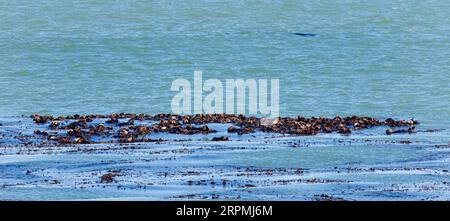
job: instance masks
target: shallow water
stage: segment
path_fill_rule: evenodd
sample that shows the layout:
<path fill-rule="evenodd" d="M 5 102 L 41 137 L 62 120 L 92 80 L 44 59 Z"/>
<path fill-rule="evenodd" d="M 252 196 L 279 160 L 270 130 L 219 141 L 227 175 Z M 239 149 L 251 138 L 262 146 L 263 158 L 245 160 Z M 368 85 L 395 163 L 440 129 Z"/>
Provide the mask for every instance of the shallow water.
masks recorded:
<path fill-rule="evenodd" d="M 194 70 L 202 69 L 204 78 L 280 78 L 280 114 L 284 116 L 310 116 L 361 115 L 383 118 L 392 117 L 415 118 L 421 122 L 420 129 L 446 129 L 438 133 L 421 133 L 388 137 L 383 135 L 383 129 L 367 134 L 353 134 L 349 137 L 334 136 L 305 137 L 295 138 L 299 146 L 284 147 L 275 139 L 264 145 L 257 140 L 240 145 L 252 150 L 235 150 L 229 142 L 218 150 L 201 151 L 168 163 L 164 160 L 154 162 L 163 168 L 178 164 L 210 174 L 219 173 L 220 166 L 233 173 L 239 173 L 234 169 L 226 169 L 237 165 L 274 168 L 285 167 L 297 167 L 323 171 L 312 176 L 347 178 L 336 173 L 339 168 L 353 165 L 358 168 L 373 167 L 426 167 L 426 174 L 383 172 L 357 175 L 348 179 L 363 180 L 362 184 L 291 185 L 271 187 L 257 184 L 257 190 L 233 192 L 233 188 L 221 190 L 221 197 L 252 199 L 295 199 L 312 200 L 316 194 L 323 192 L 346 199 L 426 199 L 430 197 L 449 199 L 448 187 L 443 183 L 450 179 L 435 172 L 450 168 L 446 150 L 436 149 L 433 145 L 450 143 L 450 49 L 450 15 L 450 3 L 446 1 L 396 1 L 384 2 L 362 1 L 341 1 L 337 3 L 326 1 L 234 1 L 230 2 L 209 0 L 180 2 L 176 1 L 62 1 L 3 1 L 0 5 L 0 107 L 0 124 L 7 124 L 15 116 L 36 113 L 57 115 L 126 112 L 147 113 L 170 112 L 170 102 L 175 93 L 169 90 L 172 81 L 180 77 L 192 80 Z M 193 187 L 186 192 L 184 186 L 156 184 L 145 191 L 130 191 L 143 180 L 135 181 L 127 191 L 119 191 L 116 186 L 110 188 L 96 187 L 92 190 L 73 189 L 73 185 L 57 184 L 55 188 L 41 180 L 35 184 L 18 175 L 31 168 L 44 168 L 41 176 L 81 183 L 75 174 L 95 171 L 104 172 L 100 166 L 89 167 L 90 162 L 108 158 L 112 161 L 108 168 L 134 168 L 134 164 L 121 165 L 120 161 L 139 153 L 112 152 L 107 155 L 67 154 L 64 150 L 36 151 L 42 155 L 17 155 L 17 149 L 2 148 L 1 170 L 13 173 L 12 178 L 0 177 L 2 184 L 24 182 L 26 187 L 0 188 L 0 199 L 68 199 L 89 198 L 171 199 L 177 195 L 206 191 L 205 196 L 212 198 L 212 190 Z M 416 139 L 417 144 L 385 144 L 386 141 Z M 436 191 L 418 191 L 426 188 L 428 182 L 440 181 Z M 65 167 L 51 171 L 57 165 L 70 164 L 73 159 L 76 170 L 72 173 Z M 360 140 L 357 144 L 342 145 L 339 141 L 346 142 L 350 139 Z M 389 180 L 401 186 L 393 187 L 379 184 Z M 193 148 L 203 145 L 194 142 L 185 145 Z M 179 148 L 178 144 L 164 144 L 168 148 Z M 414 189 L 413 194 L 406 193 L 401 189 Z M 11 170 L 18 165 L 23 165 L 23 170 Z M 378 141 L 366 143 L 367 136 Z M 97 176 L 92 175 L 90 182 L 97 182 Z M 143 181 L 159 178 L 144 176 Z M 246 182 L 236 178 L 238 185 Z M 381 189 L 396 189 L 385 192 Z M 137 173 L 144 171 L 136 167 Z"/>

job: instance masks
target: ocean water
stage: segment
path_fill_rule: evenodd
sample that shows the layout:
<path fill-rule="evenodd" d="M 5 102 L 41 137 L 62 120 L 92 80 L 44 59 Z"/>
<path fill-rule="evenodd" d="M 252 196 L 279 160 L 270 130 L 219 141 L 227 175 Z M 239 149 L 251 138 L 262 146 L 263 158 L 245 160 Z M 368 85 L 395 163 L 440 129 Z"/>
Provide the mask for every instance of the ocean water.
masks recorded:
<path fill-rule="evenodd" d="M 312 137 L 263 138 L 259 137 L 233 137 L 230 143 L 215 144 L 204 140 L 182 143 L 147 144 L 135 151 L 97 151 L 85 152 L 45 149 L 4 148 L 0 138 L 0 199 L 165 199 L 196 193 L 201 197 L 219 193 L 223 199 L 271 199 L 310 200 L 320 193 L 350 199 L 389 200 L 450 199 L 448 148 L 440 149 L 435 145 L 448 145 L 450 141 L 450 1 L 239 1 L 136 1 L 84 1 L 72 0 L 50 1 L 10 1 L 0 0 L 0 124 L 0 135 L 22 128 L 31 120 L 14 116 L 34 113 L 60 115 L 126 112 L 147 113 L 170 112 L 170 103 L 176 92 L 170 91 L 171 83 L 179 77 L 192 81 L 194 70 L 203 70 L 203 79 L 274 78 L 280 79 L 280 115 L 285 116 L 312 116 L 365 115 L 378 118 L 415 118 L 421 122 L 417 129 L 444 129 L 438 132 L 385 136 L 383 128 L 346 137 L 337 134 Z M 285 179 L 298 179 L 297 174 L 291 171 L 275 173 L 273 178 L 241 177 L 239 167 L 275 169 L 298 167 L 306 170 L 305 177 L 347 180 L 353 183 L 307 185 L 301 184 L 277 186 L 264 185 L 273 182 L 278 184 Z M 251 180 L 258 187 L 252 192 L 224 185 L 223 189 L 212 186 L 186 186 L 186 182 L 213 179 L 229 179 L 238 186 Z M 98 183 L 98 175 L 117 168 L 127 171 L 120 183 L 103 186 Z M 164 150 L 192 149 L 193 153 L 155 153 L 154 148 Z M 201 171 L 198 177 L 186 177 L 179 171 Z M 160 173 L 174 174 L 172 179 L 161 178 Z M 83 186 L 84 177 L 96 187 Z M 357 173 L 346 171 L 346 167 L 357 168 Z M 53 179 L 61 180 L 61 184 L 48 184 Z M 168 162 L 160 157 L 176 158 Z M 151 168 L 145 163 L 155 160 Z M 395 142 L 410 140 L 412 144 Z M 301 143 L 289 146 L 284 142 Z M 111 163 L 94 164 L 103 160 Z"/>
<path fill-rule="evenodd" d="M 354 1 L 257 1 L 64 1 L 0 1 L 0 115 L 16 115 L 36 113 L 61 114 L 129 112 L 147 113 L 168 112 L 171 100 L 175 93 L 169 90 L 173 80 L 180 78 L 193 79 L 193 70 L 202 70 L 204 77 L 224 80 L 228 78 L 280 78 L 280 115 L 369 115 L 377 117 L 413 117 L 432 123 L 450 123 L 450 40 L 448 34 L 450 30 L 450 1 L 392 1 L 388 2 Z M 302 37 L 293 33 L 308 33 L 317 35 L 313 37 Z"/>

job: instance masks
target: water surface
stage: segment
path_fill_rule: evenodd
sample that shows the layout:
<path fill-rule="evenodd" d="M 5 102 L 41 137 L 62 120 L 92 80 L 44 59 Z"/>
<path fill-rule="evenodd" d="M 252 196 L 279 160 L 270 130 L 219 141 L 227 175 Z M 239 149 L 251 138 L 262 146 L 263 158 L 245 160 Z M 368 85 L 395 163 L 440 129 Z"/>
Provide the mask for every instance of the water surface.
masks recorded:
<path fill-rule="evenodd" d="M 65 149 L 30 149 L 1 147 L 4 140 L 0 140 L 0 199 L 200 199 L 262 199 L 313 200 L 322 193 L 349 200 L 381 200 L 450 199 L 448 150 L 434 147 L 450 143 L 450 38 L 450 1 L 342 1 L 338 2 L 322 1 L 125 1 L 0 1 L 0 125 L 0 133 L 21 129 L 30 119 L 10 117 L 35 113 L 59 115 L 125 112 L 146 113 L 170 112 L 170 102 L 175 93 L 169 91 L 172 81 L 178 78 L 193 79 L 193 70 L 203 70 L 203 78 L 280 78 L 280 113 L 284 116 L 310 116 L 363 115 L 379 118 L 415 118 L 421 122 L 420 129 L 445 129 L 437 133 L 421 133 L 388 137 L 383 134 L 385 128 L 346 137 L 334 134 L 329 136 L 269 139 L 266 144 L 259 136 L 247 143 L 248 137 L 232 137 L 232 141 L 218 145 L 207 142 L 169 143 L 158 145 L 139 145 L 140 151 L 113 150 L 73 153 L 76 147 Z M 114 168 L 124 171 L 117 184 L 99 184 L 99 176 Z M 273 177 L 256 175 L 258 171 L 245 171 L 245 167 L 266 170 L 290 169 L 276 172 Z M 185 148 L 192 149 L 193 153 L 156 154 L 155 149 L 181 150 Z M 315 179 L 339 180 L 323 184 L 305 184 L 297 179 Z M 183 176 L 182 172 L 188 170 L 199 171 L 198 175 Z M 414 140 L 413 144 L 394 144 L 396 140 Z M 224 179 L 229 180 L 224 186 L 210 184 Z M 306 171 L 302 176 L 294 172 L 300 168 Z M 285 145 L 286 140 L 298 145 Z M 249 173 L 248 178 L 238 174 Z"/>

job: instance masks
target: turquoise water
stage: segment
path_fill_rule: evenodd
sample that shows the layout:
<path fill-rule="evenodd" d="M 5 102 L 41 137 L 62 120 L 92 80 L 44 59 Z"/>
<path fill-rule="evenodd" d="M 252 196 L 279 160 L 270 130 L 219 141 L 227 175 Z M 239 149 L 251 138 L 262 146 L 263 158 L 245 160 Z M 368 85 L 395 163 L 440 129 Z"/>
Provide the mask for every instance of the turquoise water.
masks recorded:
<path fill-rule="evenodd" d="M 119 149 L 101 150 L 102 146 L 81 147 L 92 150 L 85 152 L 73 147 L 60 148 L 8 147 L 6 138 L 0 140 L 0 199 L 176 199 L 180 195 L 199 194 L 198 198 L 218 193 L 223 199 L 276 200 L 313 200 L 316 194 L 326 194 L 352 200 L 426 200 L 450 200 L 449 167 L 450 118 L 450 1 L 274 1 L 37 1 L 0 1 L 0 125 L 0 134 L 8 134 L 13 131 L 32 133 L 31 118 L 10 117 L 35 113 L 57 115 L 126 112 L 147 113 L 170 112 L 170 103 L 176 92 L 170 91 L 171 83 L 179 77 L 192 81 L 194 70 L 203 70 L 203 79 L 276 78 L 280 79 L 280 115 L 285 116 L 302 116 L 366 115 L 379 118 L 393 117 L 404 118 L 413 117 L 420 121 L 417 134 L 384 135 L 385 128 L 357 132 L 348 137 L 336 134 L 304 137 L 263 138 L 259 135 L 231 136 L 231 141 L 218 144 L 202 140 L 182 143 L 142 144 L 132 151 Z M 117 183 L 101 184 L 98 178 L 112 168 L 124 170 Z M 337 179 L 351 182 L 319 184 L 282 183 L 298 179 Z M 257 172 L 250 172 L 250 178 L 240 175 L 248 168 L 255 169 L 273 168 L 274 176 L 259 176 Z M 212 185 L 189 185 L 189 181 L 214 181 L 222 184 L 222 178 L 231 182 L 222 188 Z M 276 170 L 284 167 L 305 169 L 304 175 Z M 251 193 L 241 185 L 249 183 L 256 186 Z M 445 129 L 436 133 L 425 133 L 424 129 Z M 186 176 L 182 173 L 189 170 L 201 173 Z M 302 36 L 294 33 L 314 34 Z M 55 179 L 62 183 L 50 183 Z M 398 143 L 405 140 L 413 143 Z M 170 174 L 168 178 L 159 174 Z"/>
<path fill-rule="evenodd" d="M 396 1 L 390 2 L 356 1 L 343 1 L 336 3 L 325 1 L 166 1 L 0 1 L 0 116 L 38 113 L 58 114 L 131 112 L 147 113 L 168 112 L 171 100 L 175 93 L 169 90 L 173 80 L 180 77 L 192 80 L 194 70 L 201 69 L 205 78 L 280 78 L 280 115 L 369 115 L 377 117 L 415 117 L 430 124 L 444 126 L 450 122 L 450 40 L 448 36 L 450 32 L 450 1 Z M 316 34 L 312 37 L 297 36 L 296 32 Z"/>
<path fill-rule="evenodd" d="M 318 193 L 327 193 L 347 199 L 391 200 L 450 199 L 450 187 L 448 183 L 449 157 L 447 145 L 450 141 L 450 1 L 288 1 L 78 1 L 74 0 L 48 1 L 0 1 L 0 112 L 1 134 L 23 128 L 30 119 L 10 117 L 35 113 L 57 115 L 126 112 L 147 113 L 170 112 L 170 103 L 176 92 L 170 92 L 171 83 L 178 78 L 192 79 L 194 70 L 203 70 L 203 79 L 266 78 L 280 78 L 280 115 L 285 116 L 303 115 L 308 116 L 362 115 L 380 118 L 392 117 L 405 118 L 413 117 L 420 121 L 417 134 L 384 136 L 385 127 L 347 137 L 335 134 L 327 136 L 272 139 L 260 144 L 260 136 L 246 143 L 250 135 L 235 143 L 212 144 L 207 142 L 149 144 L 133 151 L 118 150 L 85 152 L 70 152 L 72 147 L 65 149 L 12 147 L 0 149 L 0 186 L 0 199 L 101 199 L 107 197 L 157 199 L 171 199 L 175 196 L 200 192 L 210 195 L 222 191 L 214 186 L 205 188 L 186 185 L 187 181 L 224 178 L 240 184 L 251 181 L 258 186 L 252 194 L 239 187 L 224 187 L 222 195 L 234 199 L 238 193 L 240 199 L 266 199 L 311 200 Z M 287 179 L 296 179 L 300 176 L 292 172 L 279 172 L 272 178 L 245 178 L 235 166 L 279 168 L 300 167 L 306 170 L 305 177 L 351 180 L 351 184 L 344 183 L 306 186 L 299 184 L 284 186 L 270 184 Z M 125 190 L 99 183 L 99 176 L 112 168 L 126 171 L 118 186 L 125 185 Z M 156 149 L 182 149 L 187 147 L 194 152 L 152 153 Z M 103 160 L 103 154 L 110 162 L 101 166 L 91 165 L 91 161 Z M 200 175 L 185 176 L 179 173 L 186 170 L 201 171 Z M 175 179 L 163 179 L 158 174 L 163 172 L 174 173 Z M 285 140 L 306 144 L 299 147 L 286 145 Z M 445 129 L 436 133 L 424 133 L 423 129 Z M 147 157 L 160 157 L 156 162 L 145 161 Z M 412 144 L 394 143 L 402 140 L 413 140 Z M 346 167 L 355 167 L 359 172 L 347 172 Z M 52 179 L 61 180 L 61 184 L 48 183 Z M 93 186 L 83 184 L 85 176 Z M 232 149 L 234 144 L 245 149 Z M 443 151 L 434 145 L 444 145 Z M 143 186 L 150 189 L 137 191 Z M 313 34 L 303 36 L 294 33 Z"/>

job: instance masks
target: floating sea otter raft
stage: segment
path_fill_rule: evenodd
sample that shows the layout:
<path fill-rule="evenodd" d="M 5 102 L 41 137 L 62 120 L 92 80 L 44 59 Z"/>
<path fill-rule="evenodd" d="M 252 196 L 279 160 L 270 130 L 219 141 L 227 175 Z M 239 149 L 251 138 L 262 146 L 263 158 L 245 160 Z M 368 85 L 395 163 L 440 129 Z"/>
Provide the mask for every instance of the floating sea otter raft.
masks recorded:
<path fill-rule="evenodd" d="M 207 134 L 216 133 L 217 131 L 210 129 L 207 124 L 213 123 L 226 124 L 233 124 L 227 129 L 227 133 L 242 135 L 259 131 L 260 132 L 296 135 L 315 135 L 321 133 L 330 133 L 334 132 L 342 134 L 349 134 L 354 130 L 359 130 L 378 126 L 401 127 L 411 127 L 404 132 L 416 132 L 410 128 L 419 123 L 415 120 L 395 120 L 391 118 L 382 121 L 369 117 L 343 117 L 337 116 L 333 118 L 317 117 L 306 118 L 301 116 L 292 118 L 281 118 L 269 119 L 250 116 L 227 114 L 185 115 L 161 114 L 153 115 L 141 114 L 133 114 L 119 113 L 121 114 L 99 115 L 79 115 L 54 117 L 34 114 L 31 117 L 36 124 L 48 124 L 48 131 L 35 130 L 35 134 L 51 142 L 55 142 L 59 144 L 79 144 L 104 143 L 105 141 L 100 142 L 98 138 L 109 138 L 108 143 L 157 142 L 162 140 L 152 140 L 145 136 L 152 133 L 159 133 L 182 134 L 188 135 L 197 134 Z M 212 141 L 227 141 L 228 137 L 217 137 Z M 394 132 L 391 128 L 389 133 Z"/>

